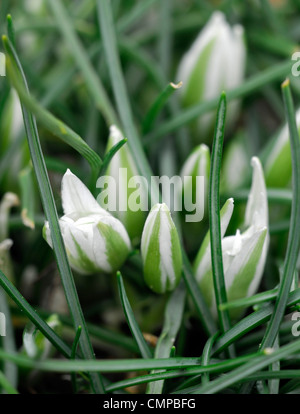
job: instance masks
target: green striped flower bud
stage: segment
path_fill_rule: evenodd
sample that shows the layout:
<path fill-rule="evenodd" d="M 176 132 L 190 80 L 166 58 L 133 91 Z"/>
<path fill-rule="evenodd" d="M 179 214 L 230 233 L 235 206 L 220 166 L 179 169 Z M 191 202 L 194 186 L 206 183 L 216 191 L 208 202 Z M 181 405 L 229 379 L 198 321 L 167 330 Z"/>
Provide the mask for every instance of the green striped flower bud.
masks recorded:
<path fill-rule="evenodd" d="M 229 199 L 225 204 L 220 213 L 221 222 L 222 251 L 224 275 L 228 301 L 243 298 L 253 295 L 258 289 L 264 269 L 269 241 L 268 228 L 268 212 L 267 195 L 262 168 L 258 158 L 254 157 L 252 159 L 253 174 L 251 190 L 249 194 L 245 216 L 245 222 L 246 230 L 243 232 L 237 230 L 235 235 L 224 237 L 233 212 L 233 199 Z M 209 231 L 204 240 L 194 263 L 194 270 L 196 279 L 209 307 L 216 318 L 217 314 L 212 275 L 210 237 Z M 238 318 L 241 310 L 237 309 L 232 312 L 232 317 Z"/>
<path fill-rule="evenodd" d="M 223 12 L 216 11 L 213 15 L 182 59 L 179 66 L 177 76 L 178 81 L 182 81 L 183 85 L 179 92 L 182 96 L 182 102 L 185 107 L 192 106 L 202 102 L 217 98 L 223 90 L 227 91 L 237 87 L 242 83 L 244 77 L 245 67 L 246 51 L 243 33 L 243 29 L 239 24 L 232 27 L 226 22 Z M 209 134 L 214 126 L 215 116 L 213 112 L 200 117 L 197 123 L 197 136 L 201 137 L 201 140 Z M 233 123 L 238 115 L 238 104 L 235 100 L 234 102 L 229 103 L 227 113 L 227 126 Z"/>
<path fill-rule="evenodd" d="M 97 187 L 103 187 L 106 179 L 107 181 L 107 188 L 103 189 L 98 197 L 98 200 L 101 206 L 109 211 L 123 223 L 134 245 L 140 239 L 146 218 L 148 195 L 141 177 L 139 175 L 137 167 L 130 150 L 126 143 L 113 157 L 107 169 L 105 177 L 100 177 L 97 183 Z M 107 148 L 107 152 L 115 145 L 125 138 L 117 127 L 113 125 L 110 129 L 110 133 Z M 100 181 L 103 182 L 100 186 Z"/>
<path fill-rule="evenodd" d="M 174 289 L 178 284 L 180 280 L 182 269 L 182 257 L 179 237 L 169 209 L 166 204 L 157 204 L 152 207 L 147 218 L 143 231 L 141 243 L 141 252 L 143 261 L 144 277 L 146 283 L 150 289 L 157 293 L 161 294 Z"/>
<path fill-rule="evenodd" d="M 192 219 L 187 214 L 186 221 L 195 221 L 199 222 L 203 218 L 204 210 L 207 205 L 208 188 L 210 168 L 210 153 L 209 149 L 204 143 L 195 148 L 185 162 L 181 170 L 180 174 L 183 184 L 183 203 L 185 210 L 190 212 L 196 210 L 196 213 L 191 216 L 197 216 Z"/>
<path fill-rule="evenodd" d="M 65 215 L 59 219 L 60 228 L 63 238 L 70 263 L 73 269 L 82 274 L 90 274 L 98 272 L 111 273 L 119 269 L 129 254 L 131 247 L 129 237 L 123 224 L 100 206 L 85 185 L 69 170 L 65 174 L 62 181 L 62 204 Z M 50 230 L 48 221 L 46 222 L 43 231 L 43 236 L 48 243 L 52 248 L 52 242 Z"/>
<path fill-rule="evenodd" d="M 289 131 L 287 123 L 281 130 L 276 137 L 273 142 L 272 148 L 268 151 L 266 159 L 264 163 L 265 167 L 265 175 L 267 187 L 280 187 L 282 188 L 287 186 L 290 184 L 292 176 L 292 169 L 291 152 L 289 136 Z M 300 135 L 300 108 L 296 113 L 296 121 L 298 129 Z"/>

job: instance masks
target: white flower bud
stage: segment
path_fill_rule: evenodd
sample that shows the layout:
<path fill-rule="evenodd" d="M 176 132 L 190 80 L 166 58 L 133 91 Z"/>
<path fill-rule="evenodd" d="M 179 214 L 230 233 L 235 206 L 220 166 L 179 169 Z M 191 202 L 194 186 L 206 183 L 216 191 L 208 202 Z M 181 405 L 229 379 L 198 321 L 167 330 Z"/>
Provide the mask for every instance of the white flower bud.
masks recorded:
<path fill-rule="evenodd" d="M 131 247 L 129 237 L 123 224 L 100 206 L 85 185 L 69 170 L 65 174 L 62 181 L 62 204 L 65 215 L 59 221 L 61 231 L 70 263 L 73 269 L 82 274 L 89 274 L 101 271 L 107 273 L 111 273 L 119 269 L 127 257 Z M 43 231 L 43 236 L 52 248 L 52 241 L 48 222 L 46 222 Z"/>
<path fill-rule="evenodd" d="M 151 210 L 147 218 L 143 231 L 141 243 L 141 251 L 144 269 L 144 278 L 147 285 L 156 293 L 164 293 L 168 291 L 172 291 L 178 284 L 180 280 L 182 269 L 182 257 L 179 239 L 177 231 L 169 210 L 166 204 L 156 204 Z"/>
<path fill-rule="evenodd" d="M 227 91 L 240 85 L 243 81 L 245 68 L 246 50 L 243 35 L 243 29 L 239 24 L 232 27 L 226 22 L 223 12 L 216 11 L 200 33 L 189 50 L 183 57 L 178 70 L 177 77 L 178 81 L 183 81 L 183 86 L 179 91 L 182 95 L 182 101 L 184 106 L 190 106 L 219 97 L 223 90 Z M 215 121 L 215 117 L 214 113 L 209 113 L 199 118 L 197 126 L 197 135 L 203 139 L 212 130 Z M 229 103 L 227 110 L 227 127 L 234 122 L 238 114 L 238 103 L 235 101 Z"/>

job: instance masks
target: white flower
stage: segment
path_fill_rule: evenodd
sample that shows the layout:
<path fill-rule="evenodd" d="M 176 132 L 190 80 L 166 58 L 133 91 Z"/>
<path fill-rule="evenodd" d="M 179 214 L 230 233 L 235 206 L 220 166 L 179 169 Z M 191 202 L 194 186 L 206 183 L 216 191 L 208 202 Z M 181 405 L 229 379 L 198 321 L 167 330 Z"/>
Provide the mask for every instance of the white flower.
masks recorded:
<path fill-rule="evenodd" d="M 101 208 L 86 186 L 68 169 L 62 180 L 62 204 L 65 215 L 59 221 L 60 227 L 68 256 L 71 266 L 80 273 L 84 274 L 88 274 L 102 271 L 106 273 L 110 273 L 119 269 L 127 257 L 131 247 L 129 237 L 122 223 L 105 210 Z M 52 241 L 48 222 L 46 222 L 42 234 L 52 248 Z"/>
<path fill-rule="evenodd" d="M 200 33 L 189 50 L 183 57 L 178 69 L 177 79 L 183 82 L 183 86 L 179 91 L 182 95 L 182 101 L 184 106 L 189 106 L 219 97 L 223 90 L 227 91 L 240 85 L 243 81 L 245 69 L 246 51 L 243 35 L 243 28 L 239 24 L 232 27 L 226 22 L 223 12 L 216 11 Z M 215 117 L 214 113 L 210 113 L 200 117 L 198 124 L 198 130 L 202 136 L 207 134 L 213 126 Z M 227 115 L 227 125 L 233 123 L 238 114 L 238 102 L 230 102 L 228 106 Z"/>
<path fill-rule="evenodd" d="M 223 262 L 224 275 L 228 301 L 246 297 L 253 295 L 258 289 L 264 269 L 269 241 L 268 226 L 268 212 L 267 193 L 261 164 L 258 158 L 253 157 L 252 162 L 253 172 L 252 185 L 247 204 L 245 216 L 245 222 L 246 230 L 242 232 L 239 229 L 234 236 L 224 237 L 233 212 L 233 199 L 229 199 L 225 204 L 221 211 L 221 230 Z M 203 242 L 194 264 L 195 276 L 207 302 L 215 316 L 217 315 L 213 287 L 211 261 L 210 234 L 208 233 Z M 239 315 L 240 309 L 232 312 L 235 317 Z"/>
<path fill-rule="evenodd" d="M 164 293 L 167 291 L 172 291 L 178 284 L 180 280 L 182 269 L 182 256 L 178 234 L 167 204 L 156 204 L 151 210 L 147 218 L 143 231 L 141 243 L 141 251 L 144 269 L 144 278 L 147 285 L 156 293 Z"/>

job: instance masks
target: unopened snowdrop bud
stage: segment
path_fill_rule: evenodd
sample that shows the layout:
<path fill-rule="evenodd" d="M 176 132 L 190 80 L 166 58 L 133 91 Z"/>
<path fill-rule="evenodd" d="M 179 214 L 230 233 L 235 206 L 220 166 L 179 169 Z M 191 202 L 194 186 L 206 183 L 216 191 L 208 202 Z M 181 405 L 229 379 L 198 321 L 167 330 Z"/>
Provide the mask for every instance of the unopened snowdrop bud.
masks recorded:
<path fill-rule="evenodd" d="M 44 359 L 52 355 L 55 350 L 53 346 L 45 336 L 30 322 L 25 328 L 23 334 L 23 345 L 25 353 L 32 359 Z M 47 320 L 47 324 L 54 330 L 54 332 L 60 335 L 62 331 L 62 326 L 61 322 L 56 314 L 52 314 Z"/>
<path fill-rule="evenodd" d="M 144 278 L 146 283 L 154 292 L 162 294 L 168 291 L 172 291 L 178 284 L 180 280 L 182 269 L 182 257 L 180 244 L 178 234 L 170 213 L 169 209 L 166 204 L 155 204 L 151 210 L 147 218 L 143 231 L 141 243 L 141 252 L 143 261 L 144 273 Z"/>
<path fill-rule="evenodd" d="M 238 134 L 234 139 L 229 142 L 224 152 L 224 155 L 222 163 L 221 185 L 222 191 L 229 192 L 233 191 L 241 187 L 245 184 L 244 181 L 250 171 L 250 157 L 246 147 L 246 144 L 242 134 Z"/>
<path fill-rule="evenodd" d="M 190 212 L 195 211 L 195 214 L 186 216 L 186 221 L 193 221 L 198 222 L 203 219 L 204 210 L 206 206 L 210 167 L 210 153 L 209 149 L 204 143 L 195 148 L 185 162 L 180 173 L 183 184 L 183 199 L 184 209 Z"/>
<path fill-rule="evenodd" d="M 71 267 L 82 274 L 89 274 L 99 272 L 111 273 L 119 269 L 129 254 L 131 247 L 129 237 L 123 224 L 100 206 L 85 185 L 69 170 L 65 174 L 62 181 L 62 204 L 65 215 L 59 219 L 59 223 Z M 52 242 L 50 230 L 48 221 L 46 222 L 43 231 L 43 236 L 52 248 Z"/>
<path fill-rule="evenodd" d="M 271 148 L 268 152 L 264 165 L 266 183 L 268 187 L 286 187 L 291 181 L 292 175 L 292 171 L 291 150 L 289 136 L 289 129 L 287 123 L 281 130 L 275 139 Z M 296 113 L 296 121 L 298 129 L 300 135 L 300 108 Z"/>
<path fill-rule="evenodd" d="M 253 157 L 251 162 L 253 169 L 252 185 L 247 204 L 245 216 L 245 220 L 246 230 L 242 233 L 238 229 L 235 235 L 224 237 L 225 232 L 230 220 L 233 209 L 233 200 L 228 200 L 221 212 L 221 226 L 222 248 L 223 263 L 224 275 L 228 301 L 230 301 L 250 296 L 255 293 L 261 280 L 265 264 L 269 241 L 268 228 L 268 212 L 267 195 L 262 168 L 258 158 Z M 213 284 L 211 263 L 210 240 L 210 234 L 208 233 L 205 238 L 196 259 L 194 269 L 196 278 L 205 298 L 215 317 L 217 316 Z M 237 318 L 240 314 L 240 309 L 232 310 L 232 316 Z"/>
<path fill-rule="evenodd" d="M 218 97 L 223 90 L 227 91 L 240 85 L 243 81 L 245 68 L 246 50 L 243 35 L 243 28 L 239 24 L 232 27 L 226 22 L 223 12 L 216 11 L 200 33 L 189 50 L 183 57 L 178 70 L 177 77 L 178 81 L 182 81 L 183 85 L 179 92 L 182 96 L 182 101 L 184 106 L 191 106 Z M 212 129 L 214 125 L 215 116 L 212 112 L 201 117 L 200 118 L 197 126 L 198 136 L 203 139 Z M 227 126 L 233 123 L 238 114 L 238 105 L 236 101 L 229 104 L 227 110 Z"/>
<path fill-rule="evenodd" d="M 148 197 L 145 185 L 145 179 L 139 175 L 137 167 L 127 143 L 112 157 L 105 176 L 99 178 L 97 182 L 97 187 L 103 189 L 98 197 L 98 201 L 101 206 L 109 211 L 123 223 L 133 243 L 140 239 L 142 232 L 143 226 L 145 222 L 148 203 Z M 110 133 L 107 148 L 107 152 L 115 145 L 125 138 L 117 127 L 113 125 L 110 129 Z"/>

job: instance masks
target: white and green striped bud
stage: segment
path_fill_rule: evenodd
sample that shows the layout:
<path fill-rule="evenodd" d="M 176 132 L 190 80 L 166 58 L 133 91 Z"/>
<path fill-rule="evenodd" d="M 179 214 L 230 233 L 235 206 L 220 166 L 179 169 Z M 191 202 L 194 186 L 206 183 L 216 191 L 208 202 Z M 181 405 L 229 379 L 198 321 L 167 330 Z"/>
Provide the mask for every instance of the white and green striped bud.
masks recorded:
<path fill-rule="evenodd" d="M 222 191 L 230 192 L 242 187 L 245 183 L 244 184 L 245 179 L 250 171 L 249 164 L 250 166 L 250 156 L 247 150 L 246 144 L 242 134 L 238 134 L 234 139 L 229 142 L 224 152 L 224 156 L 222 162 L 221 187 Z"/>
<path fill-rule="evenodd" d="M 291 151 L 288 125 L 286 124 L 281 130 L 275 139 L 271 148 L 268 152 L 265 162 L 264 161 L 265 169 L 264 167 L 266 183 L 268 187 L 279 187 L 283 188 L 289 185 L 291 181 L 292 175 L 292 170 Z M 298 109 L 296 113 L 296 121 L 298 129 L 298 133 L 300 134 L 300 109 Z"/>
<path fill-rule="evenodd" d="M 183 184 L 183 192 L 184 206 L 187 206 L 187 203 L 194 203 L 196 207 L 203 213 L 207 203 L 208 188 L 210 168 L 210 153 L 209 149 L 205 144 L 201 144 L 194 149 L 185 162 L 181 170 L 180 174 Z M 202 209 L 198 208 L 202 204 Z M 190 205 L 188 210 L 191 211 Z"/>
<path fill-rule="evenodd" d="M 24 350 L 28 357 L 35 359 L 44 359 L 50 357 L 54 353 L 55 349 L 48 339 L 30 322 L 25 328 L 23 334 L 23 346 Z M 56 314 L 52 314 L 46 321 L 49 326 L 60 336 L 62 332 L 62 326 L 61 322 Z"/>
<path fill-rule="evenodd" d="M 97 183 L 97 187 L 104 187 L 105 183 L 107 187 L 103 189 L 98 197 L 98 200 L 101 206 L 109 211 L 123 223 L 130 237 L 134 244 L 140 239 L 146 218 L 147 205 L 148 197 L 143 178 L 139 176 L 137 167 L 130 150 L 126 143 L 113 157 L 109 165 L 105 177 L 100 177 Z M 115 145 L 124 138 L 121 132 L 115 125 L 110 127 L 110 133 L 107 148 L 107 152 Z"/>
<path fill-rule="evenodd" d="M 179 66 L 177 76 L 178 81 L 182 81 L 183 85 L 179 92 L 182 96 L 182 102 L 185 107 L 191 106 L 218 97 L 223 90 L 227 91 L 240 85 L 243 81 L 245 69 L 246 51 L 242 26 L 238 25 L 231 27 L 226 21 L 224 13 L 217 11 L 212 16 L 206 25 L 202 30 L 188 51 L 183 57 Z M 215 118 L 214 113 L 209 113 L 200 117 L 197 126 L 198 136 L 200 132 L 202 139 L 213 129 Z M 227 125 L 233 124 L 238 115 L 238 103 L 235 101 L 228 104 L 227 117 Z"/>
<path fill-rule="evenodd" d="M 111 273 L 119 269 L 126 259 L 130 251 L 131 247 L 129 237 L 123 224 L 100 206 L 85 185 L 69 170 L 65 174 L 62 181 L 62 204 L 65 215 L 60 218 L 59 222 L 61 231 L 70 263 L 73 269 L 82 274 L 90 274 L 98 272 Z M 52 248 L 52 242 L 50 230 L 48 221 L 46 222 L 43 231 L 43 236 L 48 243 Z"/>
<path fill-rule="evenodd" d="M 223 263 L 224 275 L 228 301 L 243 298 L 253 295 L 257 290 L 263 274 L 269 241 L 268 228 L 268 212 L 267 195 L 262 168 L 258 158 L 253 157 L 252 162 L 253 172 L 252 185 L 247 204 L 245 216 L 245 222 L 246 230 L 241 233 L 239 229 L 234 236 L 224 236 L 233 212 L 233 199 L 229 199 L 225 204 L 220 213 L 221 219 L 221 230 Z M 217 313 L 214 292 L 211 262 L 210 233 L 208 232 L 204 240 L 194 263 L 194 270 L 196 279 L 208 305 L 216 318 Z M 239 309 L 232 311 L 232 316 L 236 318 L 241 314 Z"/>
<path fill-rule="evenodd" d="M 182 257 L 179 237 L 169 209 L 165 203 L 154 205 L 148 215 L 143 231 L 141 242 L 141 252 L 142 256 L 145 281 L 149 288 L 155 292 L 160 294 L 174 290 L 180 281 L 182 269 Z"/>

